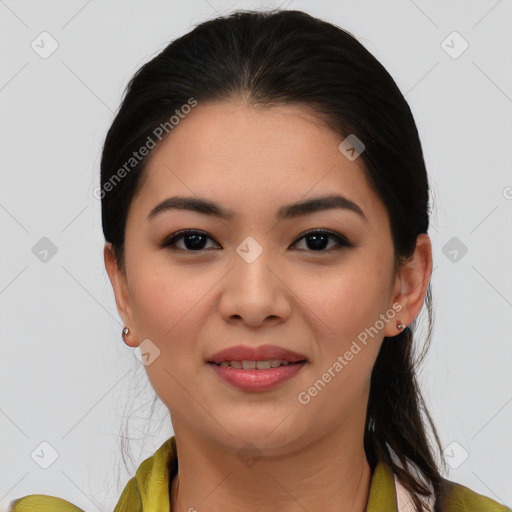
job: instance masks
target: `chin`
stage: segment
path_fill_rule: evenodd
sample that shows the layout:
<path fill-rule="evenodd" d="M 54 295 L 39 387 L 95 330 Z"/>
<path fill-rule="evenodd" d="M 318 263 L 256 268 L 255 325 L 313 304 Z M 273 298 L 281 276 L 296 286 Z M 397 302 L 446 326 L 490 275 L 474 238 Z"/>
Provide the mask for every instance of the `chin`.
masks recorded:
<path fill-rule="evenodd" d="M 216 441 L 227 449 L 241 456 L 246 455 L 263 456 L 276 456 L 288 454 L 298 448 L 301 443 L 302 436 L 296 427 L 295 422 L 291 422 L 286 425 L 284 423 L 278 424 L 283 420 L 267 422 L 260 419 L 252 422 L 248 420 L 234 423 L 222 423 L 228 431 L 227 433 L 223 428 L 212 436 Z M 287 411 L 283 418 L 289 413 Z"/>

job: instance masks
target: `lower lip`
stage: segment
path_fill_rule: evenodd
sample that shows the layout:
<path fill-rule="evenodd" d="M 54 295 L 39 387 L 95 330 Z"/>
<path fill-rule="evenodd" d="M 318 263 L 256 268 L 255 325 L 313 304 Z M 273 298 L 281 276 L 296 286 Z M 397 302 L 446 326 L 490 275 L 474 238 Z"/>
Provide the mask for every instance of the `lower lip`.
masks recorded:
<path fill-rule="evenodd" d="M 306 362 L 304 361 L 266 370 L 246 370 L 229 367 L 221 366 L 212 363 L 208 363 L 215 373 L 226 382 L 240 389 L 247 391 L 266 391 L 271 390 L 293 377 L 302 369 Z"/>

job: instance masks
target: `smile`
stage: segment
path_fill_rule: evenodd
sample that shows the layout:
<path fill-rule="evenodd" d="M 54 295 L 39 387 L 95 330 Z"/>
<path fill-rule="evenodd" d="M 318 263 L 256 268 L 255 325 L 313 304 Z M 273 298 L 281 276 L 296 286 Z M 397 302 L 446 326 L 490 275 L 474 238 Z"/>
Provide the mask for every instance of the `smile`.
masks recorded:
<path fill-rule="evenodd" d="M 271 368 L 276 368 L 282 366 L 286 366 L 290 364 L 295 364 L 287 360 L 277 359 L 272 359 L 268 360 L 257 360 L 259 361 L 251 360 L 243 360 L 239 361 L 235 360 L 229 361 L 224 361 L 218 364 L 218 366 L 226 367 L 230 367 L 240 369 L 249 370 L 254 369 L 263 370 L 267 370 Z"/>
<path fill-rule="evenodd" d="M 293 377 L 297 375 L 306 364 L 305 360 L 293 363 L 285 360 L 271 360 L 255 361 L 247 360 L 237 361 L 224 361 L 217 364 L 209 361 L 208 365 L 221 380 L 232 386 L 245 391 L 256 392 L 269 391 L 284 383 Z"/>

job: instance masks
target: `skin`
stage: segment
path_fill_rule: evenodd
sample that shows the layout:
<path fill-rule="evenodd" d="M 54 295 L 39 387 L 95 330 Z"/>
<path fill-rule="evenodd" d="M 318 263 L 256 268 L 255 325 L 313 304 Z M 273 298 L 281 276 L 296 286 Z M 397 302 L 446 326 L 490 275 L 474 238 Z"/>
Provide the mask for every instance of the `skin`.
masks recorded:
<path fill-rule="evenodd" d="M 172 485 L 172 510 L 227 511 L 365 511 L 372 476 L 362 444 L 371 372 L 384 337 L 397 335 L 396 319 L 409 326 L 421 310 L 432 270 L 431 242 L 427 234 L 419 235 L 414 257 L 394 273 L 393 248 L 387 211 L 364 178 L 362 158 L 350 161 L 337 149 L 343 138 L 326 127 L 303 106 L 281 106 L 259 111 L 233 100 L 229 102 L 198 105 L 152 153 L 146 181 L 129 208 L 125 236 L 125 270 L 118 268 L 109 243 L 105 245 L 104 257 L 120 316 L 131 332 L 125 343 L 134 348 L 147 338 L 158 347 L 161 355 L 145 368 L 153 388 L 169 410 L 177 442 L 180 465 L 178 498 L 176 478 Z M 309 361 L 296 376 L 271 391 L 252 393 L 234 388 L 219 378 L 205 362 L 213 353 L 236 344 L 275 344 L 306 355 Z M 365 329 L 373 325 L 394 303 L 403 307 L 306 406 L 297 400 L 298 393 L 308 390 Z M 359 205 L 367 220 L 349 210 L 332 209 L 278 222 L 275 212 L 283 205 L 331 193 L 341 194 Z M 176 194 L 209 199 L 234 212 L 233 219 L 223 220 L 189 211 L 167 211 L 148 221 L 148 212 L 163 200 Z M 163 238 L 181 229 L 197 229 L 209 234 L 203 250 L 196 251 L 181 238 L 175 250 L 157 245 Z M 330 229 L 343 235 L 355 246 L 341 247 L 330 237 L 326 248 L 318 251 L 302 234 L 309 229 Z M 256 239 L 264 252 L 249 264 L 235 250 L 248 235 Z M 237 454 L 248 442 L 257 447 L 260 458 L 250 467 L 242 463 Z"/>

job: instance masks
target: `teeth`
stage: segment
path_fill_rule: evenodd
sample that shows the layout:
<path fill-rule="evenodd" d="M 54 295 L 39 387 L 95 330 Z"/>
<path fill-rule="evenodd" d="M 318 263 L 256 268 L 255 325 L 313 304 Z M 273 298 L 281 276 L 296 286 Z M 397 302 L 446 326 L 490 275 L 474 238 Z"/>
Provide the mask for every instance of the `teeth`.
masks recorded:
<path fill-rule="evenodd" d="M 234 368 L 247 370 L 250 369 L 260 369 L 264 370 L 272 368 L 276 368 L 280 366 L 286 366 L 290 364 L 290 361 L 273 359 L 272 360 L 258 361 L 245 360 L 239 361 L 224 361 L 219 364 L 221 366 L 226 367 L 230 366 Z"/>

